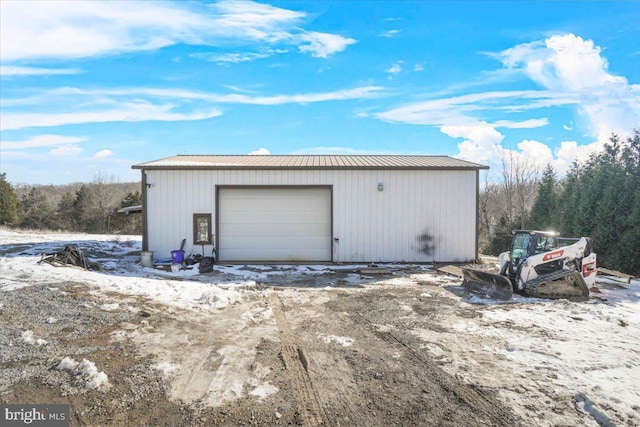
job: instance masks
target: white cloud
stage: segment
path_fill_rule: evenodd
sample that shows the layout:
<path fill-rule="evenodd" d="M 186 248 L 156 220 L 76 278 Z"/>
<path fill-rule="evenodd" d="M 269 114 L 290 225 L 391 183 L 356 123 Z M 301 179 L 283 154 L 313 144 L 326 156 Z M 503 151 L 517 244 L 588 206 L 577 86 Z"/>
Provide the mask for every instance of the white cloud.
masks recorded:
<path fill-rule="evenodd" d="M 0 66 L 0 76 L 18 76 L 41 75 L 70 75 L 82 73 L 82 70 L 74 68 L 48 68 L 36 67 L 14 66 Z"/>
<path fill-rule="evenodd" d="M 508 82 L 516 75 L 523 75 L 540 86 L 538 90 L 516 90 L 493 91 L 438 98 L 402 105 L 371 115 L 383 121 L 440 127 L 441 131 L 451 137 L 465 139 L 459 145 L 458 157 L 477 162 L 498 162 L 508 154 L 512 157 L 516 153 L 534 163 L 551 162 L 560 173 L 564 173 L 575 159 L 583 161 L 593 152 L 602 149 L 602 144 L 614 132 L 624 135 L 637 125 L 640 118 L 640 84 L 630 84 L 626 78 L 608 72 L 608 62 L 602 55 L 602 50 L 592 42 L 572 34 L 551 36 L 545 40 L 522 44 L 490 56 L 500 60 L 504 68 L 492 74 L 492 79 L 504 78 Z M 522 116 L 551 107 L 572 108 L 589 126 L 581 131 L 592 136 L 596 142 L 580 145 L 575 142 L 562 142 L 557 150 L 553 151 L 540 141 L 522 140 L 518 145 L 518 151 L 503 149 L 504 136 L 495 128 L 526 129 L 549 125 L 548 118 L 527 118 Z M 575 127 L 572 121 L 565 129 L 571 130 Z M 462 84 L 458 89 L 466 88 Z"/>
<path fill-rule="evenodd" d="M 3 61 L 34 60 L 45 58 L 63 59 L 82 58 L 139 51 L 154 50 L 182 43 L 194 45 L 223 46 L 260 42 L 266 45 L 283 44 L 300 46 L 300 50 L 318 57 L 324 57 L 343 50 L 355 40 L 337 35 L 308 31 L 300 27 L 307 17 L 305 13 L 248 1 L 223 1 L 209 5 L 195 2 L 125 2 L 121 1 L 61 2 L 20 1 L 16 2 L 3 2 L 0 18 L 0 39 L 4 40 L 0 56 Z"/>
<path fill-rule="evenodd" d="M 413 71 L 416 72 L 420 72 L 424 71 L 424 65 L 420 63 L 418 63 L 414 65 Z"/>
<path fill-rule="evenodd" d="M 250 52 L 228 53 L 198 53 L 190 55 L 192 57 L 222 64 L 249 62 L 259 59 L 267 58 L 275 54 L 281 54 L 289 52 L 284 49 L 269 49 L 263 52 Z"/>
<path fill-rule="evenodd" d="M 501 157 L 501 143 L 505 137 L 492 126 L 486 123 L 481 123 L 472 125 L 464 125 L 442 126 L 440 131 L 453 138 L 464 138 L 464 141 L 458 144 L 459 154 L 454 157 L 481 163 L 492 163 Z"/>
<path fill-rule="evenodd" d="M 114 156 L 115 153 L 112 151 L 108 149 L 103 149 L 103 150 L 96 152 L 93 156 L 94 159 L 103 159 L 105 158 Z"/>
<path fill-rule="evenodd" d="M 402 67 L 403 61 L 398 61 L 390 66 L 387 70 L 384 71 L 389 74 L 390 74 L 389 78 L 392 78 L 392 76 L 398 74 L 402 71 Z"/>
<path fill-rule="evenodd" d="M 549 124 L 548 118 L 541 118 L 539 119 L 530 119 L 522 121 L 499 120 L 493 123 L 494 126 L 497 127 L 513 129 L 529 129 L 534 128 L 543 127 Z"/>
<path fill-rule="evenodd" d="M 604 147 L 604 141 L 599 140 L 589 144 L 583 144 L 581 145 L 574 141 L 565 141 L 561 142 L 560 147 L 555 150 L 555 155 L 554 166 L 560 175 L 567 172 L 574 161 L 576 161 L 583 163 L 594 153 L 601 152 Z"/>
<path fill-rule="evenodd" d="M 271 154 L 269 150 L 265 148 L 261 147 L 260 149 L 248 153 L 248 155 L 269 155 Z"/>
<path fill-rule="evenodd" d="M 298 36 L 298 37 L 304 44 L 298 47 L 301 52 L 309 53 L 314 57 L 325 58 L 335 53 L 343 51 L 350 45 L 356 43 L 356 40 L 338 35 L 325 33 L 313 32 L 306 32 Z"/>
<path fill-rule="evenodd" d="M 380 37 L 391 38 L 400 33 L 400 30 L 394 29 L 383 32 L 379 35 Z"/>
<path fill-rule="evenodd" d="M 121 121 L 128 122 L 155 121 L 186 121 L 207 119 L 219 116 L 223 113 L 216 109 L 199 110 L 188 113 L 172 112 L 173 105 L 169 104 L 155 105 L 149 102 L 137 101 L 139 102 L 118 103 L 109 109 L 98 109 L 91 111 L 76 111 L 41 113 L 4 113 L 0 126 L 0 130 L 19 129 L 34 127 L 51 127 L 76 124 L 113 122 Z"/>
<path fill-rule="evenodd" d="M 57 148 L 51 150 L 50 153 L 55 156 L 66 157 L 72 157 L 76 156 L 84 150 L 82 148 L 74 145 L 64 145 Z"/>
<path fill-rule="evenodd" d="M 602 150 L 604 144 L 599 141 L 581 145 L 574 141 L 563 141 L 557 149 L 553 150 L 547 145 L 541 142 L 533 140 L 523 140 L 517 144 L 518 150 L 511 150 L 503 147 L 504 135 L 497 131 L 492 125 L 482 123 L 478 125 L 466 126 L 444 126 L 440 128 L 442 132 L 453 138 L 465 138 L 458 145 L 459 153 L 453 157 L 489 165 L 493 169 L 499 169 L 502 161 L 515 161 L 532 166 L 541 171 L 546 165 L 551 164 L 555 169 L 559 176 L 564 176 L 574 161 L 585 162 L 591 154 Z"/>
<path fill-rule="evenodd" d="M 208 119 L 219 116 L 223 113 L 214 105 L 223 104 L 277 105 L 296 103 L 300 104 L 368 98 L 374 97 L 383 88 L 378 86 L 366 86 L 329 92 L 264 96 L 241 94 L 220 94 L 177 89 L 143 88 L 97 89 L 62 88 L 44 92 L 36 96 L 27 98 L 3 99 L 3 107 L 18 105 L 36 105 L 41 110 L 46 107 L 50 109 L 49 113 L 42 112 L 34 113 L 13 112 L 4 109 L 0 129 L 4 130 L 75 124 L 126 121 L 130 122 L 151 121 L 187 121 Z M 62 111 L 59 105 L 84 105 L 83 109 Z"/>
<path fill-rule="evenodd" d="M 549 91 L 496 91 L 442 98 L 407 104 L 373 115 L 383 121 L 413 124 L 441 126 L 446 125 L 474 125 L 479 124 L 483 121 L 476 117 L 485 111 L 495 111 L 501 109 L 508 109 L 517 110 L 523 105 L 537 99 L 550 100 L 556 99 Z"/>
<path fill-rule="evenodd" d="M 62 145 L 79 143 L 88 139 L 85 137 L 74 137 L 50 134 L 41 135 L 35 136 L 26 140 L 18 141 L 1 141 L 0 144 L 3 150 L 22 149 L 42 147 L 49 147 Z"/>
<path fill-rule="evenodd" d="M 563 124 L 563 128 L 568 131 L 572 131 L 573 129 L 573 122 L 569 122 L 571 123 L 568 125 Z"/>
<path fill-rule="evenodd" d="M 590 126 L 589 133 L 601 140 L 606 140 L 612 132 L 627 133 L 636 125 L 640 116 L 640 91 L 636 85 L 630 85 L 626 78 L 611 74 L 608 70 L 608 60 L 601 55 L 602 49 L 591 40 L 586 40 L 573 34 L 549 36 L 544 42 L 540 41 L 518 45 L 495 55 L 509 69 L 518 70 L 535 82 L 550 91 L 567 94 L 579 101 L 577 113 L 585 116 Z"/>

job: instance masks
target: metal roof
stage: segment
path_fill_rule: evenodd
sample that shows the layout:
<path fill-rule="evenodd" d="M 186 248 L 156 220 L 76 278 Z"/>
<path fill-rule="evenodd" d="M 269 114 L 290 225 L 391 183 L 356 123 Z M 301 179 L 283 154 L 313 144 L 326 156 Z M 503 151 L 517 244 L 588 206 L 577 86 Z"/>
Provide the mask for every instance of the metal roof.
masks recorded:
<path fill-rule="evenodd" d="M 468 169 L 473 170 L 489 168 L 487 166 L 445 156 L 405 155 L 179 155 L 157 160 L 133 165 L 132 169 L 276 169 Z"/>

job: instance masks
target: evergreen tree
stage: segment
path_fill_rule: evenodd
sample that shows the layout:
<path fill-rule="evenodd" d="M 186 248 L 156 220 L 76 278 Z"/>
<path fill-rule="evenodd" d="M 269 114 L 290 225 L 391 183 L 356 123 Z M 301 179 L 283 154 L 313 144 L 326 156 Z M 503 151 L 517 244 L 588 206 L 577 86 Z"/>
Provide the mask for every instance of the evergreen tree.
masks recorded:
<path fill-rule="evenodd" d="M 77 216 L 75 212 L 76 195 L 70 192 L 66 192 L 62 196 L 58 205 L 56 215 L 58 228 L 71 231 L 77 231 L 78 228 L 76 220 Z"/>
<path fill-rule="evenodd" d="M 592 155 L 583 167 L 574 166 L 565 179 L 561 199 L 561 231 L 563 235 L 572 237 L 587 236 L 592 237 L 599 265 L 636 275 L 640 274 L 640 255 L 638 251 L 640 244 L 640 134 L 636 129 L 633 137 L 624 141 L 614 134 L 605 146 L 603 152 Z"/>
<path fill-rule="evenodd" d="M 530 213 L 530 228 L 540 230 L 558 230 L 560 223 L 557 210 L 558 201 L 556 173 L 553 166 L 549 165 L 545 168 L 536 196 L 535 201 Z"/>
<path fill-rule="evenodd" d="M 22 197 L 21 204 L 23 209 L 22 216 L 21 227 L 25 228 L 40 229 L 47 229 L 51 227 L 53 223 L 52 218 L 52 213 L 47 201 L 45 194 L 36 187 L 32 187 L 30 191 Z"/>
<path fill-rule="evenodd" d="M 100 213 L 96 207 L 95 195 L 90 186 L 84 183 L 77 191 L 73 207 L 73 218 L 78 228 L 78 230 L 90 233 L 99 232 L 101 231 Z"/>
<path fill-rule="evenodd" d="M 19 199 L 12 185 L 8 181 L 6 177 L 6 173 L 2 173 L 0 176 L 0 224 L 12 225 L 17 223 L 19 221 L 20 203 Z"/>
<path fill-rule="evenodd" d="M 133 206 L 137 206 L 142 204 L 142 195 L 138 190 L 136 192 L 129 192 L 121 201 L 119 205 L 114 209 L 114 213 L 111 225 L 111 231 L 115 233 L 128 234 L 142 234 L 142 219 L 140 214 L 118 214 L 117 211 L 123 208 Z"/>

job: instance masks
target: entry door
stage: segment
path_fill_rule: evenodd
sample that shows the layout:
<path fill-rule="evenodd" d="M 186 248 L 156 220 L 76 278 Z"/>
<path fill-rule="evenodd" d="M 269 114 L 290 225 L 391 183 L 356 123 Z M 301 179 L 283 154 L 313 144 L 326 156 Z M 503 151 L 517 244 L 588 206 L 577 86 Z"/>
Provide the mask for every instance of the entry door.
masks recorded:
<path fill-rule="evenodd" d="M 218 194 L 218 254 L 221 261 L 331 261 L 331 190 L 326 187 L 300 187 L 292 188 L 280 187 L 230 188 L 221 187 Z"/>

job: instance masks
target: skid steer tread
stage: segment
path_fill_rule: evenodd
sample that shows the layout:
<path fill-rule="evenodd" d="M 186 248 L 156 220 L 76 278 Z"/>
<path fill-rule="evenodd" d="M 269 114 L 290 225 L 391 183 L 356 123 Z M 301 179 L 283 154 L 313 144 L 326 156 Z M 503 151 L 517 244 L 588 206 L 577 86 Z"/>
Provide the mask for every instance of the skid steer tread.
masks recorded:
<path fill-rule="evenodd" d="M 552 299 L 579 299 L 584 300 L 588 299 L 589 291 L 587 286 L 579 272 L 572 270 L 561 270 L 559 271 L 543 275 L 524 283 L 523 294 L 527 296 Z"/>

